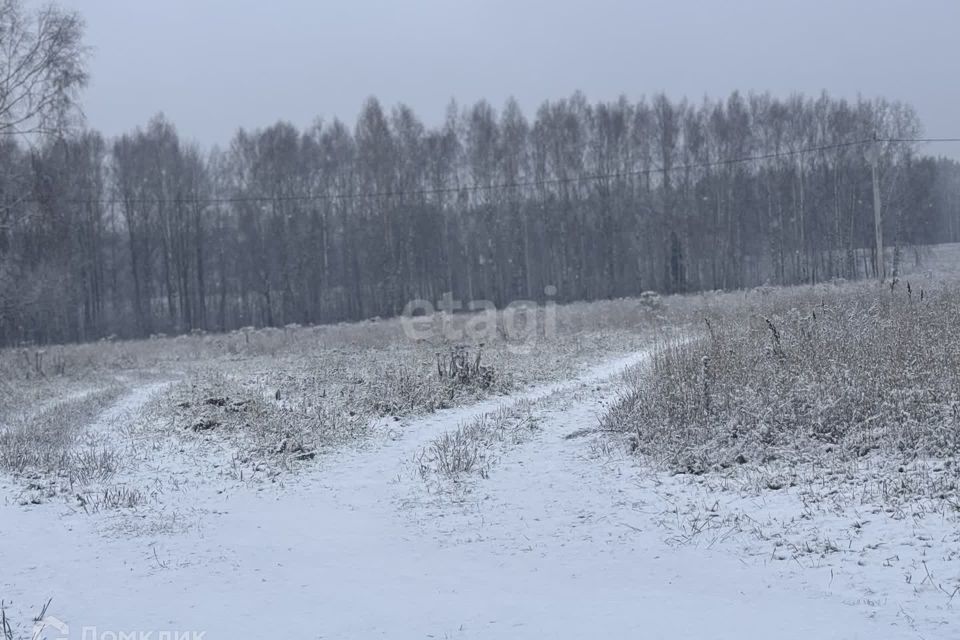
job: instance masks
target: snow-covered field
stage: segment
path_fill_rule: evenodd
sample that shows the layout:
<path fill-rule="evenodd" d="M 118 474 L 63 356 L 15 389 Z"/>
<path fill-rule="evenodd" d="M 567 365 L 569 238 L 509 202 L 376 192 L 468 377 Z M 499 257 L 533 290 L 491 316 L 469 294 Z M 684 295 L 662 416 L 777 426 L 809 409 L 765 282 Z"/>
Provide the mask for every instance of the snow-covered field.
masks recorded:
<path fill-rule="evenodd" d="M 237 469 L 236 453 L 218 439 L 170 438 L 141 411 L 164 383 L 138 385 L 90 426 L 91 438 L 106 438 L 138 459 L 114 481 L 146 492 L 135 508 L 92 510 L 68 499 L 21 505 L 22 485 L 0 479 L 0 589 L 15 638 L 32 637 L 32 618 L 51 597 L 42 638 L 120 637 L 120 633 L 205 633 L 205 637 L 362 638 L 931 638 L 960 637 L 956 610 L 960 602 L 948 585 L 960 578 L 960 543 L 956 519 L 855 508 L 830 513 L 809 509 L 791 488 L 754 495 L 652 471 L 599 431 L 600 417 L 621 392 L 620 371 L 647 356 L 641 352 L 582 369 L 575 378 L 420 417 L 378 420 L 374 436 L 317 459 L 299 472 L 251 478 Z M 524 416 L 513 436 L 497 441 L 482 473 L 436 479 L 423 474 L 423 453 L 438 437 L 506 405 L 519 407 Z"/>
<path fill-rule="evenodd" d="M 0 639 L 153 637 L 430 638 L 960 638 L 960 519 L 953 420 L 957 350 L 950 345 L 960 288 L 946 284 L 952 253 L 929 257 L 930 270 L 912 272 L 913 291 L 842 282 L 808 289 L 772 289 L 566 305 L 557 309 L 557 332 L 522 350 L 501 336 L 468 346 L 460 374 L 452 375 L 461 348 L 445 336 L 411 341 L 395 320 L 325 327 L 298 327 L 52 348 L 45 358 L 61 368 L 56 374 L 27 349 L 0 351 Z M 802 406 L 811 388 L 835 409 L 853 401 L 857 428 L 869 427 L 876 440 L 825 441 L 809 437 Z M 886 400 L 863 396 L 865 379 L 895 388 Z M 763 396 L 742 395 L 774 378 L 786 382 Z M 654 363 L 677 370 L 658 369 L 656 386 L 642 376 Z M 663 337 L 690 350 L 657 352 Z M 875 366 L 870 349 L 896 353 Z M 809 386 L 804 372 L 830 383 Z M 653 401 L 644 412 L 629 397 Z M 842 314 L 857 299 L 860 312 Z"/>

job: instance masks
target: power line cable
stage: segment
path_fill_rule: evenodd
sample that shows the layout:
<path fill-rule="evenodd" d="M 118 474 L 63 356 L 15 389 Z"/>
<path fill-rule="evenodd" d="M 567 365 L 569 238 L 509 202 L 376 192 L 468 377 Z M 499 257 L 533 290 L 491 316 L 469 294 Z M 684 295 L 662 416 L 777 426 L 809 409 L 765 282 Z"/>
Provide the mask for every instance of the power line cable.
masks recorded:
<path fill-rule="evenodd" d="M 955 143 L 960 142 L 960 138 L 887 138 L 878 140 L 881 142 L 916 143 Z"/>
<path fill-rule="evenodd" d="M 202 205 L 261 204 L 277 202 L 344 201 L 367 199 L 379 199 L 502 191 L 638 177 L 681 171 L 699 170 L 842 149 L 876 143 L 927 143 L 960 142 L 960 138 L 869 138 L 817 146 L 702 162 L 681 164 L 668 167 L 655 167 L 621 172 L 586 174 L 568 177 L 529 180 L 500 183 L 464 185 L 404 191 L 357 192 L 264 196 L 221 196 L 178 198 L 126 198 L 120 197 L 61 200 L 69 204 L 136 205 Z M 20 198 L 14 203 L 41 202 L 40 197 Z"/>

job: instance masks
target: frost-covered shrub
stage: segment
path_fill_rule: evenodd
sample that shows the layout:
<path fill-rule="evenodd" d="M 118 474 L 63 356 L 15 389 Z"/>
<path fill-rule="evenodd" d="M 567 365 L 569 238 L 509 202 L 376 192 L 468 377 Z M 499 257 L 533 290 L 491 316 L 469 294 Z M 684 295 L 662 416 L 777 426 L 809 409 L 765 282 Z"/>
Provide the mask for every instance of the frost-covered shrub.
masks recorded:
<path fill-rule="evenodd" d="M 920 457 L 947 458 L 960 450 L 960 287 L 947 285 L 929 292 L 900 285 L 895 287 L 830 286 L 782 291 L 727 310 L 718 309 L 703 317 L 702 331 L 689 341 L 670 344 L 656 352 L 649 371 L 636 377 L 631 390 L 604 418 L 608 427 L 631 433 L 634 448 L 679 470 L 699 472 L 737 464 L 790 460 L 801 461 L 821 456 L 861 457 L 880 450 L 908 460 Z"/>

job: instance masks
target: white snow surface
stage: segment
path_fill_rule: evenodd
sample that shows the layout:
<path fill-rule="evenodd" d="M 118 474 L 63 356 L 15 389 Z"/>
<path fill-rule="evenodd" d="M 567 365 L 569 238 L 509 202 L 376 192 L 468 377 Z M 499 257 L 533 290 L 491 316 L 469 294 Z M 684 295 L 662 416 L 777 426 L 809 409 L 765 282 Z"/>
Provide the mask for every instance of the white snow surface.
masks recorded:
<path fill-rule="evenodd" d="M 320 456 L 312 467 L 277 482 L 241 481 L 226 472 L 231 454 L 215 444 L 194 450 L 169 438 L 134 443 L 147 457 L 128 481 L 153 487 L 154 499 L 135 510 L 89 514 L 64 501 L 28 507 L 17 505 L 10 483 L 0 483 L 0 585 L 11 618 L 27 626 L 42 604 L 52 597 L 49 613 L 70 626 L 69 635 L 47 626 L 45 637 L 110 637 L 111 633 L 205 632 L 206 640 L 245 638 L 798 638 L 960 638 L 953 601 L 929 584 L 920 586 L 923 570 L 906 586 L 902 570 L 882 565 L 879 559 L 898 554 L 901 565 L 914 553 L 940 561 L 935 570 L 957 573 L 957 559 L 943 563 L 935 545 L 911 545 L 817 563 L 772 558 L 770 544 L 734 536 L 710 545 L 668 543 L 675 532 L 661 524 L 670 501 L 702 502 L 708 498 L 743 508 L 741 498 L 700 495 L 696 484 L 650 472 L 639 460 L 602 450 L 600 436 L 565 438 L 578 430 L 597 427 L 605 405 L 617 399 L 619 371 L 645 358 L 638 353 L 584 372 L 578 379 L 416 419 L 381 425 L 380 435 L 365 444 Z M 468 480 L 453 493 L 433 493 L 414 471 L 415 453 L 436 436 L 488 411 L 519 400 L 536 400 L 537 431 L 524 443 L 505 447 L 488 478 Z M 160 386 L 151 384 L 120 401 L 90 431 L 112 438 L 133 438 L 122 428 Z M 911 539 L 917 525 L 879 518 L 873 526 L 877 538 Z M 797 507 L 787 491 L 756 508 L 783 514 Z M 931 541 L 949 538 L 952 524 L 927 523 Z"/>

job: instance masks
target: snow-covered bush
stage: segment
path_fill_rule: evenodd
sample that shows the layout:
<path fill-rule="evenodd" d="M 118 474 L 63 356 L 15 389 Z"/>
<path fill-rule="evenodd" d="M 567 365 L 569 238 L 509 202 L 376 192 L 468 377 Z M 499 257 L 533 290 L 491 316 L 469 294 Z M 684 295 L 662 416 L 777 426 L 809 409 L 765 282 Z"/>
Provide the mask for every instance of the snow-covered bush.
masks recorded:
<path fill-rule="evenodd" d="M 794 463 L 829 457 L 855 459 L 877 452 L 905 463 L 918 459 L 951 459 L 960 449 L 960 287 L 946 284 L 925 292 L 900 282 L 897 286 L 830 286 L 782 290 L 747 303 L 714 310 L 702 318 L 702 330 L 691 340 L 668 345 L 656 352 L 649 370 L 635 377 L 631 389 L 605 417 L 606 426 L 630 434 L 634 449 L 676 470 L 697 473 L 741 464 Z"/>

